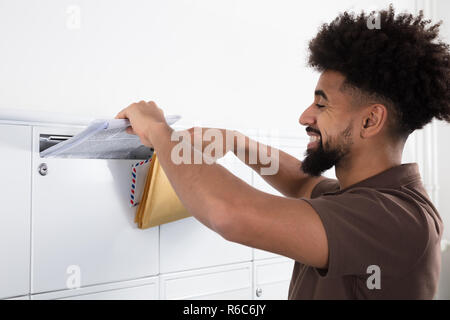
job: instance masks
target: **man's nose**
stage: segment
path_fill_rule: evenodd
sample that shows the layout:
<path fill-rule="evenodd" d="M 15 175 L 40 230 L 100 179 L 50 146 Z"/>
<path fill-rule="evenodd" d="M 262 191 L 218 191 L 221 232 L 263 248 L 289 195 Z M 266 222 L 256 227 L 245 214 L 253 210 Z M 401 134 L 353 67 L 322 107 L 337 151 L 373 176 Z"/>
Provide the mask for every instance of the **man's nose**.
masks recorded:
<path fill-rule="evenodd" d="M 314 110 L 314 104 L 312 104 L 302 113 L 299 119 L 299 123 L 304 126 L 309 126 L 314 125 L 316 124 L 317 116 Z"/>

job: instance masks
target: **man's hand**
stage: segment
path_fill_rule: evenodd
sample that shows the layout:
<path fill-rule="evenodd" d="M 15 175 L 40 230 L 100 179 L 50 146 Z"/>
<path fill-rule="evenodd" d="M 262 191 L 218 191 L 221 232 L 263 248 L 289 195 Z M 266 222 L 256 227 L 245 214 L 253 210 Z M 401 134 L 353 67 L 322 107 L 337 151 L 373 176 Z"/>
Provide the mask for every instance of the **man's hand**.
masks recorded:
<path fill-rule="evenodd" d="M 167 127 L 168 125 L 165 119 L 163 111 L 152 101 L 146 102 L 141 100 L 140 102 L 132 104 L 118 113 L 115 118 L 118 119 L 129 119 L 131 127 L 127 128 L 127 133 L 137 135 L 143 144 L 149 147 L 153 147 L 152 142 L 152 135 L 157 131 L 158 127 L 164 126 Z"/>

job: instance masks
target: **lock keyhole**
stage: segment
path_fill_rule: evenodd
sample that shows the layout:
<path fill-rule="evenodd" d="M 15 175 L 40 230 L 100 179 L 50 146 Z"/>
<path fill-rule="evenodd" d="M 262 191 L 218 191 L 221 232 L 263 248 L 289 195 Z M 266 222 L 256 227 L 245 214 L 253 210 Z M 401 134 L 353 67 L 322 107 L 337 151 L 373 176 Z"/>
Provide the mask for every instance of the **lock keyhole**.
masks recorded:
<path fill-rule="evenodd" d="M 48 168 L 46 163 L 41 163 L 43 164 L 40 164 L 38 169 L 40 174 L 40 175 L 45 176 L 48 174 Z"/>

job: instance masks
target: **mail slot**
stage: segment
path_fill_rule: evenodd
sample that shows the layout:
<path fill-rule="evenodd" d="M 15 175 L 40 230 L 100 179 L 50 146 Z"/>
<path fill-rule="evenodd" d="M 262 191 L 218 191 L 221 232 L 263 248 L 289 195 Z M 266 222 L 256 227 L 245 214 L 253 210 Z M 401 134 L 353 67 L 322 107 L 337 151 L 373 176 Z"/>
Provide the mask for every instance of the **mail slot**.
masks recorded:
<path fill-rule="evenodd" d="M 134 141 L 134 143 L 129 146 L 118 146 L 117 140 L 112 139 L 105 141 L 95 141 L 95 140 L 84 142 L 84 147 L 80 144 L 74 149 L 70 149 L 62 155 L 55 155 L 54 158 L 65 158 L 88 159 L 124 159 L 145 160 L 150 158 L 154 154 L 154 149 L 135 142 L 138 138 L 130 136 L 130 141 Z M 47 157 L 42 155 L 42 152 L 61 143 L 66 142 L 75 135 L 60 134 L 42 133 L 39 136 L 39 142 L 38 146 L 39 153 L 42 158 L 46 158 Z"/>
<path fill-rule="evenodd" d="M 58 135 L 44 134 L 40 134 L 39 141 L 39 152 L 41 152 L 59 143 L 67 140 L 72 137 L 74 136 L 70 135 Z"/>

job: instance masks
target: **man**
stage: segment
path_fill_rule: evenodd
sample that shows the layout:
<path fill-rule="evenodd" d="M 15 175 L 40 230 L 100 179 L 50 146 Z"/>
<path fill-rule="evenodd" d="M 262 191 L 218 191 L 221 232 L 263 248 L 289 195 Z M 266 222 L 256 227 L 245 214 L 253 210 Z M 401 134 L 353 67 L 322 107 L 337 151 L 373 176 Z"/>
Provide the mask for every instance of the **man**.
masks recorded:
<path fill-rule="evenodd" d="M 331 23 L 323 25 L 316 37 L 310 43 L 309 65 L 322 72 L 315 91 L 314 102 L 302 113 L 300 121 L 311 138 L 304 161 L 300 161 L 280 151 L 278 172 L 274 175 L 263 175 L 264 179 L 287 197 L 279 197 L 258 191 L 234 176 L 218 164 L 176 164 L 171 161 L 171 151 L 177 142 L 171 140 L 172 129 L 165 122 L 162 110 L 153 102 L 134 103 L 119 113 L 116 118 L 128 118 L 132 124 L 129 133 L 137 134 L 145 145 L 154 146 L 161 164 L 180 199 L 193 216 L 228 240 L 283 255 L 296 261 L 289 290 L 289 299 L 432 299 L 435 295 L 440 269 L 440 242 L 443 230 L 442 220 L 425 191 L 416 164 L 401 165 L 402 152 L 408 135 L 428 123 L 434 118 L 450 121 L 450 98 L 449 87 L 450 63 L 449 46 L 437 40 L 440 25 L 429 25 L 422 15 L 414 16 L 409 14 L 395 15 L 394 9 L 379 11 L 380 28 L 368 28 L 368 20 L 375 16 L 363 14 L 356 16 L 345 12 Z M 258 172 L 264 166 L 261 162 L 249 164 L 249 154 L 262 147 L 245 136 L 246 146 L 233 148 L 233 152 L 245 151 L 245 162 Z M 326 179 L 319 174 L 335 165 L 337 180 Z M 243 134 L 221 130 L 239 140 Z"/>

